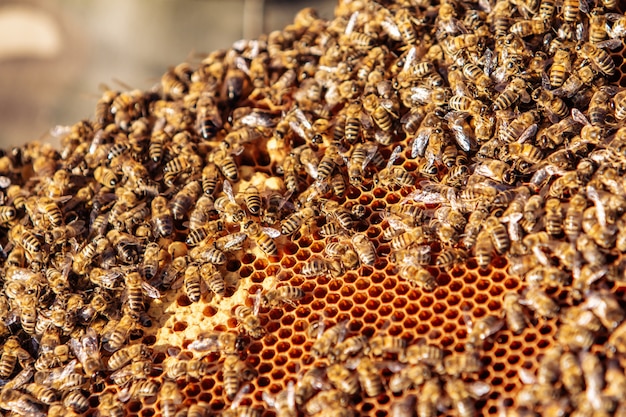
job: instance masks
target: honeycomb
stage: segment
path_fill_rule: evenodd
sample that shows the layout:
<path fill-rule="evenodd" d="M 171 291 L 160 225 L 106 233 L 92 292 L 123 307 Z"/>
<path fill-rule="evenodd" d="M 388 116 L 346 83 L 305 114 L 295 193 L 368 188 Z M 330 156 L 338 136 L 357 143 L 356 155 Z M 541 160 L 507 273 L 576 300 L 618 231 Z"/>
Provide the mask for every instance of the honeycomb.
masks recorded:
<path fill-rule="evenodd" d="M 626 100 L 623 59 L 626 18 L 611 1 L 590 5 L 574 2 L 379 2 L 342 0 L 329 22 L 305 8 L 287 28 L 170 69 L 152 91 L 104 91 L 92 119 L 53 129 L 63 149 L 35 143 L 4 151 L 0 163 L 3 276 L 1 297 L 0 407 L 4 415 L 261 416 L 566 415 L 624 414 L 625 300 L 626 201 L 624 194 Z"/>

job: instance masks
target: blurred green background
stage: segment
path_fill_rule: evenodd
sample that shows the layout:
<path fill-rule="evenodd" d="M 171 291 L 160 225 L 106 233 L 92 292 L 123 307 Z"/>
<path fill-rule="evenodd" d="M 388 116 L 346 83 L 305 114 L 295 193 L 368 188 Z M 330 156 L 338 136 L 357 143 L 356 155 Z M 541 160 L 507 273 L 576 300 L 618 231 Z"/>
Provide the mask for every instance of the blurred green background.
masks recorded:
<path fill-rule="evenodd" d="M 168 68 L 186 60 L 191 56 L 229 47 L 234 41 L 244 38 L 249 39 L 289 24 L 299 9 L 313 6 L 323 18 L 332 18 L 336 0 L 302 0 L 298 1 L 246 0 L 38 0 L 0 1 L 0 148 L 17 145 L 36 140 L 51 140 L 47 133 L 52 126 L 70 124 L 93 115 L 95 103 L 101 92 L 97 86 L 103 83 L 115 88 L 121 88 L 116 79 L 133 88 L 147 89 L 153 86 Z"/>

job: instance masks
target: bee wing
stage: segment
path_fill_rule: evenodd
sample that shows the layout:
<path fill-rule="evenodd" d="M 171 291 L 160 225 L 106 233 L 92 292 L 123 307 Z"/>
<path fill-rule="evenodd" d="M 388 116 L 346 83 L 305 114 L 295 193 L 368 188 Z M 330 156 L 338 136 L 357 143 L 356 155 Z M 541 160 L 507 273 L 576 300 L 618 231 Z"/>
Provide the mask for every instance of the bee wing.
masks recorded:
<path fill-rule="evenodd" d="M 157 299 L 161 298 L 161 294 L 159 290 L 151 285 L 147 282 L 143 281 L 141 285 L 142 288 L 148 297 L 155 299 Z"/>
<path fill-rule="evenodd" d="M 231 410 L 236 410 L 239 406 L 245 395 L 250 392 L 251 388 L 251 384 L 246 384 L 240 388 L 233 399 L 231 406 Z"/>
<path fill-rule="evenodd" d="M 133 375 L 134 371 L 133 373 L 132 365 L 128 365 L 112 373 L 110 376 L 114 380 L 118 378 L 125 378 Z"/>
<path fill-rule="evenodd" d="M 232 247 L 236 247 L 237 246 L 244 241 L 247 237 L 248 236 L 244 233 L 242 232 L 238 232 L 236 237 L 231 239 L 228 243 L 224 245 L 224 250 L 226 250 Z"/>
<path fill-rule="evenodd" d="M 389 158 L 389 160 L 386 166 L 386 169 L 389 170 L 395 161 L 399 156 L 402 150 L 401 146 L 396 146 L 393 151 Z"/>
<path fill-rule="evenodd" d="M 607 223 L 606 218 L 606 213 L 605 208 L 597 191 L 592 185 L 587 185 L 587 195 L 593 202 L 595 206 L 596 210 L 596 215 L 598 222 L 602 227 L 606 227 Z"/>
<path fill-rule="evenodd" d="M 579 3 L 579 10 L 583 13 L 587 14 L 589 13 L 591 9 L 591 5 L 588 0 L 580 0 Z"/>
<path fill-rule="evenodd" d="M 524 143 L 529 139 L 535 136 L 538 130 L 538 128 L 537 124 L 533 124 L 527 128 L 522 134 L 516 142 L 521 144 Z"/>
<path fill-rule="evenodd" d="M 416 158 L 418 156 L 424 156 L 427 147 L 429 142 L 430 136 L 432 132 L 433 128 L 425 128 L 419 130 L 416 136 L 413 141 L 412 145 L 411 156 L 412 158 Z"/>
<path fill-rule="evenodd" d="M 492 50 L 490 48 L 486 48 L 485 52 L 484 53 L 484 71 L 485 75 L 490 76 L 496 67 L 497 62 L 497 58 L 494 54 Z"/>
<path fill-rule="evenodd" d="M 590 124 L 589 120 L 587 118 L 579 109 L 575 108 L 574 107 L 571 111 L 572 118 L 577 122 L 581 124 L 586 125 Z"/>
<path fill-rule="evenodd" d="M 622 45 L 622 40 L 618 38 L 613 38 L 615 39 L 609 39 L 598 43 L 595 45 L 599 48 L 605 49 L 607 48 L 613 50 L 614 50 L 621 47 Z"/>
<path fill-rule="evenodd" d="M 410 88 L 410 97 L 411 101 L 422 103 L 426 103 L 430 100 L 432 90 L 424 86 L 415 86 Z"/>
<path fill-rule="evenodd" d="M 390 16 L 388 16 L 380 23 L 383 29 L 391 39 L 398 41 L 401 40 L 401 33 L 398 27 Z"/>
<path fill-rule="evenodd" d="M 247 74 L 248 75 L 250 74 L 250 70 L 248 65 L 244 57 L 240 56 L 236 56 L 234 61 L 235 65 L 235 67 L 241 70 Z"/>
<path fill-rule="evenodd" d="M 254 316 L 258 316 L 259 311 L 262 303 L 262 298 L 263 298 L 262 294 L 262 290 L 259 288 L 254 296 L 253 311 Z"/>
<path fill-rule="evenodd" d="M 276 238 L 280 236 L 281 234 L 282 233 L 278 230 L 270 227 L 262 227 L 262 229 L 268 236 L 272 238 Z"/>
<path fill-rule="evenodd" d="M 471 396 L 477 399 L 482 397 L 488 394 L 491 390 L 491 385 L 482 381 L 475 381 L 475 382 L 467 384 L 467 389 Z"/>
<path fill-rule="evenodd" d="M 8 177 L 4 176 L 0 176 L 0 187 L 4 188 L 8 188 L 11 184 L 11 179 Z"/>
<path fill-rule="evenodd" d="M 226 179 L 224 179 L 223 184 L 223 190 L 225 194 L 226 194 L 230 201 L 236 203 L 236 200 L 233 191 L 231 183 Z"/>
<path fill-rule="evenodd" d="M 350 18 L 346 26 L 345 33 L 347 35 L 353 32 L 354 29 L 356 25 L 359 13 L 360 12 L 356 11 L 350 16 Z"/>
<path fill-rule="evenodd" d="M 372 159 L 373 159 L 376 154 L 378 150 L 378 145 L 374 144 L 371 144 L 368 149 L 367 154 L 362 164 L 361 169 L 364 170 Z"/>
<path fill-rule="evenodd" d="M 259 127 L 270 128 L 276 126 L 277 122 L 275 118 L 271 114 L 264 112 L 258 111 L 254 111 L 242 117 L 242 118 L 238 121 L 244 125 L 252 127 Z"/>

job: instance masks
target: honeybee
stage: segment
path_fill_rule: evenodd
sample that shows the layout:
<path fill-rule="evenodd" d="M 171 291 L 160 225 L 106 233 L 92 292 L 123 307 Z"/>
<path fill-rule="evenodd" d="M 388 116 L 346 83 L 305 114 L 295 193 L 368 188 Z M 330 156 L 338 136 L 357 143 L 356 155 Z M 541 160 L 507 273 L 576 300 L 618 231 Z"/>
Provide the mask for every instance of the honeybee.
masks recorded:
<path fill-rule="evenodd" d="M 238 353 L 245 348 L 244 339 L 238 334 L 227 332 L 215 332 L 206 332 L 200 333 L 194 341 L 189 344 L 189 349 L 201 352 L 218 352 L 229 355 Z"/>
<path fill-rule="evenodd" d="M 469 417 L 475 415 L 476 408 L 473 400 L 481 397 L 487 394 L 491 391 L 491 386 L 488 384 L 481 381 L 477 381 L 471 384 L 467 384 L 460 379 L 451 379 L 446 382 L 445 387 L 445 391 L 451 399 L 456 410 L 461 417 Z"/>
<path fill-rule="evenodd" d="M 282 224 L 281 231 L 283 235 L 290 235 L 296 232 L 302 225 L 304 223 L 312 219 L 316 214 L 316 210 L 312 207 L 304 207 L 287 217 Z"/>
<path fill-rule="evenodd" d="M 427 379 L 422 388 L 417 407 L 417 413 L 418 417 L 429 417 L 437 415 L 437 405 L 442 400 L 443 396 L 440 385 L 439 379 L 435 378 Z"/>
<path fill-rule="evenodd" d="M 202 188 L 205 195 L 212 196 L 217 187 L 218 182 L 219 178 L 219 173 L 218 169 L 214 163 L 207 163 L 205 167 L 203 168 L 201 178 Z"/>
<path fill-rule="evenodd" d="M 138 272 L 131 272 L 124 275 L 124 280 L 126 288 L 127 300 L 128 306 L 131 312 L 137 314 L 144 311 L 144 292 L 149 298 L 157 299 L 161 297 L 160 291 L 144 280 Z"/>
<path fill-rule="evenodd" d="M 355 373 L 346 368 L 343 364 L 333 364 L 326 369 L 326 375 L 329 381 L 339 390 L 343 393 L 350 395 L 353 395 L 359 392 L 360 388 L 359 381 Z"/>
<path fill-rule="evenodd" d="M 361 187 L 363 180 L 363 174 L 366 167 L 374 158 L 378 151 L 378 146 L 374 144 L 357 143 L 354 147 L 348 162 L 348 175 L 350 183 L 354 186 Z"/>
<path fill-rule="evenodd" d="M 200 275 L 203 281 L 212 292 L 217 295 L 223 295 L 225 288 L 225 281 L 220 271 L 213 264 L 209 262 L 204 264 L 200 268 Z M 193 288 L 194 285 L 202 285 L 194 280 L 198 278 L 188 278 L 192 280 L 186 283 L 186 289 L 192 294 L 200 288 Z M 187 272 L 189 268 L 185 273 L 187 279 Z M 200 296 L 199 292 L 196 296 Z M 193 272 L 189 273 L 193 275 Z"/>
<path fill-rule="evenodd" d="M 364 97 L 363 102 L 363 107 L 370 115 L 375 124 L 383 131 L 389 131 L 392 127 L 394 118 L 399 117 L 393 112 L 394 105 L 392 99 L 380 99 L 373 93 Z"/>
<path fill-rule="evenodd" d="M 241 244 L 247 237 L 246 233 L 239 232 L 226 235 L 215 240 L 213 244 L 215 248 L 219 250 L 224 252 L 238 250 L 242 248 Z"/>
<path fill-rule="evenodd" d="M 412 174 L 402 167 L 396 166 L 393 165 L 395 161 L 400 155 L 402 148 L 398 145 L 393 151 L 387 163 L 386 167 L 375 174 L 374 179 L 374 184 L 383 186 L 383 187 L 395 185 L 402 186 L 411 186 L 415 184 L 415 179 Z"/>
<path fill-rule="evenodd" d="M 531 286 L 526 291 L 524 295 L 524 299 L 520 299 L 520 303 L 526 305 L 534 311 L 540 316 L 547 318 L 552 318 L 558 313 L 559 307 L 543 290 L 535 286 Z"/>
<path fill-rule="evenodd" d="M 191 181 L 182 188 L 179 192 L 175 194 L 170 203 L 171 212 L 175 220 L 179 220 L 186 216 L 199 197 L 202 193 L 202 188 L 198 181 Z"/>
<path fill-rule="evenodd" d="M 135 360 L 148 358 L 150 353 L 150 349 L 144 344 L 136 344 L 129 346 L 125 347 L 113 353 L 109 359 L 107 365 L 108 369 L 113 371 L 118 370 L 125 366 L 132 361 Z"/>
<path fill-rule="evenodd" d="M 604 327 L 611 331 L 615 330 L 625 318 L 626 314 L 620 306 L 618 301 L 613 294 L 603 291 L 597 292 L 590 292 L 583 304 L 584 308 L 590 309 L 601 322 Z"/>
<path fill-rule="evenodd" d="M 123 387 L 135 380 L 144 380 L 148 378 L 153 369 L 153 365 L 152 360 L 141 359 L 139 360 L 135 360 L 130 364 L 112 373 L 111 378 L 115 383 L 117 385 Z"/>
<path fill-rule="evenodd" d="M 35 235 L 31 232 L 26 229 L 22 224 L 18 224 L 13 226 L 9 232 L 9 235 L 14 243 L 24 248 L 27 253 L 32 256 L 37 254 L 41 255 L 41 243 Z"/>
<path fill-rule="evenodd" d="M 334 143 L 328 146 L 327 146 L 317 168 L 317 181 L 323 182 L 331 176 L 337 165 L 339 165 L 341 162 L 339 155 L 339 148 L 337 144 Z"/>
<path fill-rule="evenodd" d="M 566 103 L 561 98 L 557 97 L 552 93 L 542 88 L 538 88 L 532 92 L 532 99 L 541 107 L 547 111 L 552 122 L 556 122 L 569 114 L 569 109 Z"/>
<path fill-rule="evenodd" d="M 507 328 L 516 334 L 520 333 L 526 328 L 527 324 L 525 314 L 520 303 L 520 298 L 518 294 L 513 292 L 508 292 L 503 299 L 503 307 L 507 325 Z"/>
<path fill-rule="evenodd" d="M 218 198 L 215 202 L 215 209 L 219 211 L 227 220 L 234 223 L 242 221 L 246 216 L 245 212 L 237 202 L 233 193 L 232 186 L 228 180 L 225 180 L 223 184 L 223 190 L 225 195 Z"/>
<path fill-rule="evenodd" d="M 576 52 L 581 58 L 589 60 L 596 69 L 607 76 L 613 75 L 615 71 L 615 64 L 610 54 L 598 46 L 591 43 L 583 43 L 576 46 Z M 620 46 L 622 41 L 615 39 Z"/>
<path fill-rule="evenodd" d="M 189 265 L 185 271 L 184 275 L 184 279 L 183 286 L 184 284 L 185 293 L 191 302 L 195 303 L 199 301 L 201 297 L 201 279 L 199 270 L 198 266 L 194 265 Z"/>
<path fill-rule="evenodd" d="M 238 182 L 239 178 L 239 173 L 237 165 L 233 157 L 229 151 L 224 147 L 220 147 L 213 150 L 210 156 L 209 162 L 213 163 L 214 165 L 218 167 L 224 177 L 230 181 Z"/>
<path fill-rule="evenodd" d="M 513 24 L 510 29 L 510 32 L 517 35 L 521 37 L 526 37 L 534 35 L 541 35 L 547 32 L 550 28 L 549 22 L 543 20 L 535 19 L 529 20 L 520 20 Z"/>
<path fill-rule="evenodd" d="M 147 279 L 151 279 L 156 276 L 159 266 L 159 260 L 158 258 L 160 250 L 159 245 L 155 242 L 151 242 L 146 245 L 144 251 L 142 263 L 141 270 L 142 275 Z"/>
<path fill-rule="evenodd" d="M 372 242 L 368 239 L 366 235 L 357 233 L 358 234 L 353 235 L 351 239 L 355 250 L 362 264 L 369 265 L 373 265 L 376 259 L 376 251 L 374 246 Z"/>
<path fill-rule="evenodd" d="M 151 397 L 156 395 L 159 390 L 159 386 L 157 382 L 150 380 L 140 380 L 134 383 L 130 386 L 132 387 L 123 389 L 118 395 L 118 399 L 123 402 L 127 402 L 129 398 L 134 398 Z"/>
<path fill-rule="evenodd" d="M 229 399 L 233 399 L 239 390 L 240 381 L 239 376 L 241 365 L 238 355 L 230 354 L 225 359 L 223 365 L 223 369 L 224 391 L 226 395 Z"/>
<path fill-rule="evenodd" d="M 156 196 L 152 201 L 151 205 L 152 213 L 151 219 L 155 230 L 160 236 L 165 237 L 170 236 L 174 230 L 172 209 L 171 210 L 165 197 L 161 196 Z"/>
<path fill-rule="evenodd" d="M 118 179 L 114 171 L 108 168 L 102 166 L 98 166 L 94 171 L 94 179 L 102 185 L 109 188 L 113 188 L 118 184 Z"/>
<path fill-rule="evenodd" d="M 264 307 L 275 308 L 280 306 L 285 303 L 289 304 L 294 307 L 295 307 L 294 301 L 304 297 L 304 292 L 301 288 L 290 286 L 284 286 L 271 290 L 270 290 L 261 296 L 261 305 Z"/>
<path fill-rule="evenodd" d="M 482 342 L 500 330 L 503 326 L 504 322 L 494 315 L 488 315 L 474 322 L 466 315 L 466 320 L 468 328 L 468 345 L 472 348 L 478 347 L 478 343 Z"/>
<path fill-rule="evenodd" d="M 374 362 L 368 357 L 365 356 L 360 358 L 356 368 L 359 381 L 366 395 L 370 397 L 376 397 L 384 391 L 384 388 L 381 376 Z"/>
<path fill-rule="evenodd" d="M 564 352 L 560 358 L 560 362 L 561 380 L 564 386 L 571 396 L 580 393 L 583 389 L 584 383 L 583 376 L 583 372 L 576 356 L 571 352 Z"/>
<path fill-rule="evenodd" d="M 493 160 L 486 160 L 478 164 L 475 169 L 474 173 L 491 179 L 495 181 L 509 185 L 514 184 L 517 178 L 515 173 L 512 167 L 504 161 L 492 159 Z"/>
<path fill-rule="evenodd" d="M 19 340 L 15 336 L 11 336 L 5 341 L 0 359 L 0 378 L 4 379 L 8 379 L 15 369 L 15 365 L 19 362 L 24 369 L 28 363 L 32 362 L 32 357 L 25 349 L 21 347 Z"/>
<path fill-rule="evenodd" d="M 435 275 L 431 274 L 429 270 L 417 265 L 408 264 L 400 266 L 400 276 L 412 285 L 420 287 L 428 291 L 432 291 L 438 286 Z"/>
<path fill-rule="evenodd" d="M 487 107 L 479 100 L 475 100 L 465 96 L 459 95 L 453 95 L 450 99 L 448 103 L 449 107 L 453 110 L 470 113 L 472 115 L 481 116 L 487 111 Z"/>
<path fill-rule="evenodd" d="M 332 349 L 344 340 L 347 332 L 347 322 L 340 322 L 333 327 L 324 330 L 323 327 L 318 329 L 317 338 L 312 347 L 311 350 L 312 355 L 318 358 L 326 357 L 330 353 Z"/>
<path fill-rule="evenodd" d="M 235 315 L 239 322 L 242 327 L 249 333 L 252 338 L 258 339 L 262 337 L 265 333 L 265 331 L 261 324 L 260 320 L 257 315 L 253 310 L 246 306 L 240 305 L 235 310 Z"/>
<path fill-rule="evenodd" d="M 187 378 L 200 379 L 204 376 L 210 374 L 212 370 L 210 364 L 206 361 L 197 359 L 181 360 L 173 358 L 168 358 L 172 360 L 165 363 L 165 373 L 166 377 L 172 380 L 176 380 L 183 377 Z"/>
<path fill-rule="evenodd" d="M 69 341 L 70 346 L 76 357 L 82 365 L 85 375 L 91 378 L 102 369 L 102 362 L 100 357 L 100 353 L 98 345 L 98 337 L 94 329 L 90 327 L 88 327 L 83 335 L 79 339 L 73 338 Z"/>
<path fill-rule="evenodd" d="M 376 357 L 381 356 L 387 353 L 396 354 L 400 360 L 404 357 L 407 343 L 405 339 L 385 334 L 380 335 L 376 335 L 369 340 L 368 347 L 365 353 Z"/>
<path fill-rule="evenodd" d="M 113 393 L 109 392 L 105 392 L 98 395 L 98 411 L 102 416 L 109 417 L 123 417 L 124 413 L 123 407 L 115 397 Z"/>
<path fill-rule="evenodd" d="M 475 257 L 478 264 L 481 269 L 486 269 L 490 265 L 492 258 L 492 253 L 494 248 L 490 234 L 489 230 L 481 230 L 477 236 L 475 245 L 473 247 Z"/>
<path fill-rule="evenodd" d="M 254 240 L 264 253 L 268 256 L 278 256 L 278 250 L 273 239 L 281 235 L 280 231 L 275 229 L 261 226 L 257 223 L 251 220 L 242 225 L 242 230 L 246 233 L 248 237 Z"/>

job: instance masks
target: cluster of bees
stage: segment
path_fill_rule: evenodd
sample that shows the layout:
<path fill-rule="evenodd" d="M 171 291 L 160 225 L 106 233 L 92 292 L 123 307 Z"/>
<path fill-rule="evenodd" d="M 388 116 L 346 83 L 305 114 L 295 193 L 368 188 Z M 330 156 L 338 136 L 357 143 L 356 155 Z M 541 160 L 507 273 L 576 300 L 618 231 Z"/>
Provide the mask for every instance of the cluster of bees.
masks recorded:
<path fill-rule="evenodd" d="M 545 0 L 413 1 L 343 1 L 339 3 L 332 21 L 321 20 L 311 8 L 299 12 L 293 24 L 255 40 L 243 40 L 196 63 L 183 63 L 169 70 L 152 91 L 107 91 L 97 103 L 95 118 L 52 130 L 62 143 L 62 150 L 34 143 L 4 152 L 0 160 L 0 219 L 3 266 L 0 331 L 3 343 L 0 359 L 0 408 L 8 415 L 31 416 L 81 414 L 96 406 L 100 416 L 124 416 L 124 404 L 157 396 L 162 416 L 260 416 L 266 410 L 280 416 L 316 415 L 353 416 L 359 400 L 388 393 L 393 396 L 388 412 L 394 416 L 430 416 L 449 411 L 465 417 L 478 414 L 477 405 L 493 388 L 479 379 L 483 343 L 505 328 L 517 335 L 539 320 L 554 320 L 558 327 L 555 346 L 545 353 L 536 372 L 518 372 L 524 386 L 511 402 L 503 401 L 498 412 L 522 415 L 619 414 L 625 413 L 623 356 L 626 352 L 625 304 L 610 288 L 625 280 L 626 220 L 626 126 L 626 92 L 609 81 L 618 71 L 610 51 L 622 47 L 626 21 L 614 1 Z M 460 353 L 390 335 L 349 335 L 347 322 L 311 327 L 309 352 L 316 363 L 277 393 L 259 395 L 265 407 L 243 405 L 257 375 L 243 361 L 250 341 L 267 336 L 260 311 L 296 305 L 308 296 L 302 288 L 285 284 L 263 289 L 232 308 L 238 331 L 206 330 L 182 352 L 170 348 L 162 366 L 154 365 L 155 348 L 137 341 L 153 324 L 149 304 L 179 290 L 191 302 L 227 303 L 242 285 L 236 272 L 246 251 L 273 262 L 282 259 L 298 239 L 307 234 L 324 243 L 324 253 L 301 262 L 293 270 L 307 279 L 326 275 L 336 279 L 386 260 L 401 279 L 420 291 L 433 292 L 441 285 L 437 277 L 473 262 L 485 272 L 497 256 L 508 259 L 508 274 L 522 278 L 523 289 L 503 294 L 502 312 L 475 319 L 466 314 L 467 339 Z M 206 403 L 185 403 L 178 382 L 221 372 L 227 409 L 216 410 Z M 374 208 L 348 197 L 391 192 L 403 200 Z M 382 246 L 378 247 L 369 234 L 368 215 L 383 218 Z"/>

